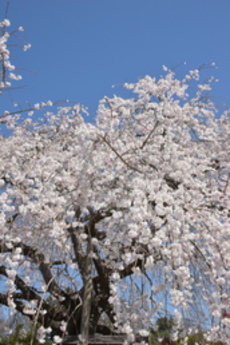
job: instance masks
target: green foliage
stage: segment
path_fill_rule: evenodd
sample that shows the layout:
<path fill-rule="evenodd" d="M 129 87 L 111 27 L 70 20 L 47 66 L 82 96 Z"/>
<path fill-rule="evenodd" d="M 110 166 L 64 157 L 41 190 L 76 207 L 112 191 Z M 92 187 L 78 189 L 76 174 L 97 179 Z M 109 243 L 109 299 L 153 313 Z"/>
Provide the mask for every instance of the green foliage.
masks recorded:
<path fill-rule="evenodd" d="M 155 326 L 156 326 L 157 330 L 155 331 L 151 328 L 150 335 L 150 345 L 161 345 L 161 339 L 165 338 L 170 338 L 170 334 L 174 326 L 174 321 L 172 317 L 166 317 L 166 316 L 158 319 Z M 219 342 L 214 343 L 206 341 L 204 336 L 204 332 L 201 331 L 193 334 L 187 335 L 181 330 L 180 334 L 184 334 L 176 341 L 171 341 L 171 345 L 197 345 L 195 344 L 204 345 L 223 345 L 223 343 Z"/>
<path fill-rule="evenodd" d="M 34 332 L 31 331 L 25 334 L 25 332 L 23 332 L 23 325 L 21 324 L 19 325 L 17 325 L 14 333 L 10 335 L 0 339 L 0 345 L 40 345 L 40 344 L 34 335 Z M 50 345 L 53 343 L 49 341 L 48 341 L 43 344 L 45 345 Z"/>
<path fill-rule="evenodd" d="M 170 337 L 170 333 L 174 325 L 174 322 L 172 317 L 168 317 L 164 316 L 166 317 L 162 317 L 157 320 L 156 325 L 157 330 L 155 332 L 152 328 L 150 334 L 150 341 L 151 345 L 158 345 L 159 343 L 158 338 Z"/>
<path fill-rule="evenodd" d="M 163 318 L 159 318 L 156 323 L 158 327 L 158 332 L 161 333 L 167 332 L 168 334 L 171 331 L 174 325 L 174 322 L 172 317 L 161 317 Z"/>
<path fill-rule="evenodd" d="M 193 345 L 197 344 L 202 345 L 223 345 L 223 343 L 221 342 L 209 342 L 205 340 L 204 333 L 202 332 L 197 332 L 199 333 L 189 335 L 187 338 L 188 338 L 187 344 L 189 345 Z"/>
<path fill-rule="evenodd" d="M 190 345 L 195 345 L 196 343 L 201 344 L 205 344 L 206 342 L 204 338 L 204 336 L 202 332 L 200 332 L 198 333 L 189 335 L 188 337 L 188 341 L 187 344 Z"/>

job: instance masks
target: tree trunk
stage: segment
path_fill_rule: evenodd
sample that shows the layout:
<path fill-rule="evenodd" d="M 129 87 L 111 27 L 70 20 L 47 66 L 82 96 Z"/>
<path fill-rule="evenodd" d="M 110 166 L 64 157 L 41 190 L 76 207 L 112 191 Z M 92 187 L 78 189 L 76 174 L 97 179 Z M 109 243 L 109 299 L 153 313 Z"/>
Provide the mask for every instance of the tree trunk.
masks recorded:
<path fill-rule="evenodd" d="M 84 287 L 82 311 L 81 320 L 81 333 L 80 344 L 83 345 L 88 345 L 88 339 L 90 324 L 91 303 L 92 295 L 93 284 L 92 279 L 92 256 L 91 258 L 92 251 L 92 247 L 91 240 L 90 231 L 88 231 L 88 241 L 86 257 L 86 267 L 83 279 Z"/>

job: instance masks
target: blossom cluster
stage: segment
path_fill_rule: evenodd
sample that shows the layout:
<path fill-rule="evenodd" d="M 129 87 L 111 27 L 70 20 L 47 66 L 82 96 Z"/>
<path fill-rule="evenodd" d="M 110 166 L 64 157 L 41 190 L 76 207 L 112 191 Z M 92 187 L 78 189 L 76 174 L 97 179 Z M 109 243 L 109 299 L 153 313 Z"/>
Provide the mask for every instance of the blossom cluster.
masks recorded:
<path fill-rule="evenodd" d="M 8 19 L 4 19 L 4 20 L 0 22 L 0 26 L 2 33 L 0 39 L 0 62 L 2 67 L 1 76 L 0 88 L 0 92 L 2 92 L 4 88 L 12 86 L 11 85 L 11 80 L 15 80 L 18 81 L 22 79 L 21 75 L 15 73 L 16 67 L 11 62 L 10 56 L 9 41 L 12 36 L 14 36 L 15 32 L 17 31 L 21 31 L 25 30 L 21 27 L 19 27 L 16 31 L 10 32 L 7 30 L 11 25 L 10 21 Z M 30 44 L 26 44 L 22 47 L 24 51 L 28 50 L 31 46 Z"/>

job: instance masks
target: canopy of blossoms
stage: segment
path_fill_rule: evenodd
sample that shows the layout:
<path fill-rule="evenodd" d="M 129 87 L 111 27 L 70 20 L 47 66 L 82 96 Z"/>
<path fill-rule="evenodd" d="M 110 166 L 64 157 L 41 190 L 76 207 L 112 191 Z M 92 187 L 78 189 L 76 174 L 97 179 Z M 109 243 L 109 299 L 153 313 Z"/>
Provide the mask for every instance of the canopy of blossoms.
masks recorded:
<path fill-rule="evenodd" d="M 190 71 L 181 81 L 176 79 L 174 72 L 165 68 L 165 75 L 157 79 L 147 76 L 135 83 L 123 85 L 133 94 L 128 98 L 117 97 L 105 98 L 100 101 L 95 124 L 86 121 L 86 110 L 80 105 L 66 106 L 55 109 L 50 101 L 35 105 L 34 110 L 47 109 L 40 121 L 37 116 L 23 116 L 6 113 L 1 118 L 12 134 L 0 137 L 0 225 L 0 266 L 1 284 L 0 303 L 27 316 L 40 326 L 39 333 L 42 342 L 46 332 L 54 330 L 57 343 L 63 334 L 79 334 L 83 302 L 83 293 L 88 260 L 90 256 L 92 285 L 90 320 L 90 333 L 103 332 L 107 329 L 127 334 L 128 341 L 133 342 L 135 334 L 146 335 L 158 317 L 167 311 L 174 316 L 175 328 L 171 338 L 176 338 L 185 321 L 190 318 L 190 325 L 197 327 L 203 324 L 208 339 L 227 341 L 228 319 L 223 316 L 223 310 L 229 307 L 230 271 L 230 158 L 229 154 L 230 128 L 228 111 L 218 116 L 214 105 L 205 97 L 210 88 L 210 84 L 199 84 L 199 70 Z M 1 52 L 2 60 L 7 51 L 6 43 L 7 37 L 1 36 Z M 12 68 L 7 59 L 5 68 Z"/>

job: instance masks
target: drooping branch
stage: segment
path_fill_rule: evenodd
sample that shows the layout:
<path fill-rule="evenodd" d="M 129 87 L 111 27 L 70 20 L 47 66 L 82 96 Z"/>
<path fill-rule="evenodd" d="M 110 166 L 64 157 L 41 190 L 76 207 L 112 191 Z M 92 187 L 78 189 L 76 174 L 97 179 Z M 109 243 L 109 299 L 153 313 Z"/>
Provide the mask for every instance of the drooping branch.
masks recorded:
<path fill-rule="evenodd" d="M 9 252 L 11 252 L 17 248 L 20 248 L 22 253 L 24 256 L 29 258 L 37 265 L 47 287 L 47 291 L 48 291 L 52 294 L 59 296 L 64 296 L 65 298 L 65 294 L 64 291 L 60 288 L 55 279 L 51 271 L 51 266 L 53 265 L 50 265 L 49 260 L 46 260 L 45 255 L 34 248 L 21 242 L 12 244 L 11 248 L 9 248 L 3 240 L 0 240 L 0 253 Z"/>
<path fill-rule="evenodd" d="M 40 297 L 35 289 L 35 288 L 30 287 L 26 284 L 25 283 L 22 278 L 19 277 L 19 275 L 15 275 L 14 281 L 17 288 L 17 289 L 21 290 L 23 296 L 23 300 L 24 299 L 28 301 L 33 300 L 41 301 L 41 297 Z M 1 265 L 0 268 L 0 274 L 3 275 L 8 278 L 7 270 L 5 266 Z"/>
<path fill-rule="evenodd" d="M 50 306 L 45 300 L 42 300 L 42 303 L 39 304 L 39 309 L 34 310 L 34 312 L 28 313 L 28 309 L 26 308 L 26 304 L 22 301 L 26 299 L 24 293 L 20 293 L 16 292 L 11 294 L 9 300 L 9 296 L 6 292 L 6 294 L 0 294 L 0 304 L 7 306 L 5 307 L 10 307 L 10 299 L 12 300 L 15 306 L 15 308 L 18 312 L 27 317 L 32 321 L 34 321 L 35 316 L 35 314 L 38 322 L 46 327 L 50 327 L 50 326 L 54 329 L 58 329 L 62 320 L 64 320 L 66 317 L 65 313 L 56 311 L 54 306 Z M 43 313 L 39 311 L 44 311 L 45 309 L 46 313 Z"/>

